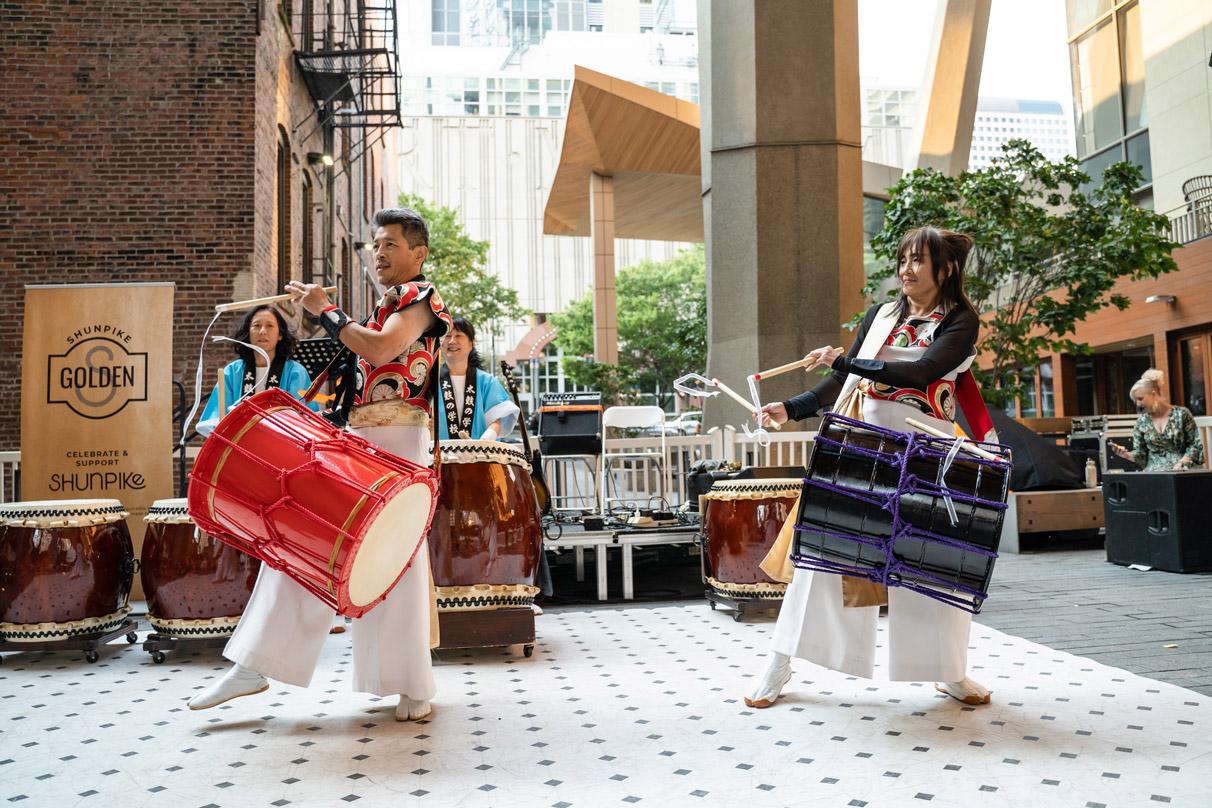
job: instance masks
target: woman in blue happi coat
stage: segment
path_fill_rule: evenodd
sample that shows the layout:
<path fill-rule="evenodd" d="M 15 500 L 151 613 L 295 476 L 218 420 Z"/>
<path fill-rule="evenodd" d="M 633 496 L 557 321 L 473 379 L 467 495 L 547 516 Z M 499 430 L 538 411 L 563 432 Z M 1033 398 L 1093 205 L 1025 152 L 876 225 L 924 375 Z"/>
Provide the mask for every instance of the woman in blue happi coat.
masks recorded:
<path fill-rule="evenodd" d="M 290 359 L 297 341 L 280 312 L 273 306 L 263 305 L 249 311 L 232 337 L 237 359 L 226 366 L 223 372 L 223 413 L 229 412 L 242 398 L 276 386 L 299 400 L 312 382 L 307 371 L 301 364 Z M 198 432 L 204 436 L 209 434 L 219 422 L 219 388 L 217 384 L 208 401 L 197 426 Z M 249 347 L 248 343 L 264 351 L 265 356 Z M 314 402 L 307 405 L 314 411 L 318 411 L 318 405 Z"/>
<path fill-rule="evenodd" d="M 456 317 L 442 344 L 444 362 L 439 373 L 441 402 L 438 412 L 440 440 L 467 439 L 497 440 L 511 432 L 517 423 L 520 411 L 496 377 L 482 369 L 479 355 L 475 349 L 475 328 L 466 318 Z"/>

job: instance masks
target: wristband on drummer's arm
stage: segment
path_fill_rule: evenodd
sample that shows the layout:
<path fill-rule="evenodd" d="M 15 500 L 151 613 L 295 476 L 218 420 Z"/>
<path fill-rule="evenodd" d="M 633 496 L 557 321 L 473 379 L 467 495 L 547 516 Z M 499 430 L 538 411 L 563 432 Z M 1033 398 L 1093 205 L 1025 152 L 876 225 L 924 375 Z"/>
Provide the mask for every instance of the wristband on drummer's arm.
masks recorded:
<path fill-rule="evenodd" d="M 335 305 L 331 305 L 323 310 L 319 316 L 319 320 L 321 325 L 329 336 L 334 340 L 339 341 L 339 334 L 342 328 L 351 322 L 348 316 Z"/>

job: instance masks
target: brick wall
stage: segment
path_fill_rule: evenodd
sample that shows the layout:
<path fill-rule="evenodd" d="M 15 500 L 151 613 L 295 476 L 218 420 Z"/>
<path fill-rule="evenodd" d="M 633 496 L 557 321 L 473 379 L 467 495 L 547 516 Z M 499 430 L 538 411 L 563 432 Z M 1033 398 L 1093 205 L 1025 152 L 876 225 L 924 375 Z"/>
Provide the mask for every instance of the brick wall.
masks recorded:
<path fill-rule="evenodd" d="M 173 339 L 175 377 L 186 382 L 191 398 L 200 339 L 216 303 L 277 293 L 277 148 L 279 131 L 285 132 L 291 148 L 289 194 L 291 275 L 301 277 L 301 235 L 305 219 L 313 229 L 316 258 L 324 257 L 324 168 L 308 166 L 307 152 L 323 152 L 323 134 L 315 129 L 314 107 L 295 62 L 288 23 L 271 0 L 194 0 L 190 3 L 38 0 L 0 3 L 0 139 L 10 154 L 0 175 L 0 294 L 8 303 L 0 327 L 0 379 L 6 380 L 10 402 L 19 401 L 23 286 L 29 283 L 173 281 L 177 284 L 175 321 L 163 325 Z M 343 239 L 360 279 L 354 241 L 369 240 L 358 164 L 334 182 L 334 200 L 342 208 L 334 229 L 333 261 L 340 265 Z M 19 449 L 19 411 L 13 406 L 0 408 L 0 449 Z M 215 372 L 230 356 L 229 349 L 207 349 L 205 396 Z M 311 171 L 316 209 L 307 217 L 301 205 L 302 171 Z M 235 327 L 236 315 L 228 315 L 215 326 L 223 334 Z M 381 146 L 375 163 L 384 166 Z"/>

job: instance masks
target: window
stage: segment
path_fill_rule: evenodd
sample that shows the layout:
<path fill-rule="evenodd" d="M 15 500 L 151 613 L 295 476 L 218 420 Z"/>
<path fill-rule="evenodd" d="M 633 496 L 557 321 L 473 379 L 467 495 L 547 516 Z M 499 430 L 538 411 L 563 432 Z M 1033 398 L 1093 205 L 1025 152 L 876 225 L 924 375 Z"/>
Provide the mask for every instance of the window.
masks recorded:
<path fill-rule="evenodd" d="M 865 277 L 870 277 L 872 272 L 882 267 L 881 262 L 877 261 L 871 246 L 871 240 L 883 230 L 887 202 L 879 198 L 863 196 L 863 252 Z"/>
<path fill-rule="evenodd" d="M 1035 383 L 1035 369 L 1028 367 L 1022 369 L 1020 378 L 1025 386 L 1025 396 L 1019 399 L 1020 418 L 1033 418 L 1038 416 L 1038 393 Z"/>
<path fill-rule="evenodd" d="M 449 45 L 456 46 L 460 44 L 460 29 L 459 0 L 432 0 L 432 45 Z"/>
<path fill-rule="evenodd" d="M 301 20 L 301 38 L 300 47 L 304 52 L 312 50 L 315 41 L 314 20 L 314 0 L 302 0 L 302 5 L 300 14 Z"/>
<path fill-rule="evenodd" d="M 1076 412 L 1069 414 L 1084 415 L 1098 415 L 1098 409 L 1096 392 L 1095 363 L 1093 357 L 1083 356 L 1076 359 L 1074 365 L 1074 373 L 1076 393 Z"/>
<path fill-rule="evenodd" d="M 1077 152 L 1083 169 L 1098 183 L 1106 166 L 1122 160 L 1131 160 L 1141 166 L 1145 174 L 1145 184 L 1137 195 L 1138 203 L 1151 199 L 1151 168 L 1147 127 L 1148 117 L 1144 92 L 1144 73 L 1138 4 L 1133 0 L 1069 0 L 1070 17 L 1090 26 L 1069 42 L 1076 111 Z"/>
<path fill-rule="evenodd" d="M 586 31 L 586 5 L 585 0 L 556 0 L 555 10 L 556 18 L 555 29 L 561 31 Z"/>
<path fill-rule="evenodd" d="M 301 275 L 305 282 L 310 283 L 322 282 L 317 277 L 314 253 L 313 188 L 309 171 L 303 170 L 302 177 L 301 211 L 302 215 L 301 228 Z"/>
<path fill-rule="evenodd" d="M 1124 117 L 1124 128 L 1126 133 L 1132 133 L 1148 125 L 1144 83 L 1144 63 L 1141 47 L 1140 14 L 1139 5 L 1134 5 L 1119 12 L 1119 42 L 1122 61 Z"/>
<path fill-rule="evenodd" d="M 1179 372 L 1177 376 L 1178 385 L 1171 392 L 1172 401 L 1186 407 L 1196 416 L 1208 415 L 1209 369 L 1210 360 L 1209 349 L 1212 345 L 1212 334 L 1201 334 L 1182 339 L 1179 344 Z"/>
<path fill-rule="evenodd" d="M 344 305 L 352 307 L 352 288 L 351 284 L 352 270 L 349 242 L 347 238 L 342 238 L 341 245 L 341 269 L 338 281 L 339 291 L 339 302 Z"/>
<path fill-rule="evenodd" d="M 276 219 L 277 259 L 278 289 L 282 288 L 291 280 L 290 261 L 290 204 L 291 190 L 290 185 L 291 157 L 289 143 L 285 132 L 280 129 L 277 157 L 277 197 L 275 209 Z"/>
<path fill-rule="evenodd" d="M 1108 11 L 1114 4 L 1114 0 L 1068 0 L 1068 26 L 1071 31 L 1086 27 L 1100 16 Z"/>
<path fill-rule="evenodd" d="M 1039 365 L 1038 370 L 1040 417 L 1055 417 L 1055 412 L 1053 381 L 1053 367 L 1051 361 L 1045 361 Z"/>

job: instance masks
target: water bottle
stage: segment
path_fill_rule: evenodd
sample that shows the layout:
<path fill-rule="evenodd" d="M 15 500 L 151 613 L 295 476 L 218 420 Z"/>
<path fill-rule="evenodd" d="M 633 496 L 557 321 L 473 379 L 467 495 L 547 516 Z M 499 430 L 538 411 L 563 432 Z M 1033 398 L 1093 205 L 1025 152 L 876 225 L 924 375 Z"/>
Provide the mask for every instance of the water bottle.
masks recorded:
<path fill-rule="evenodd" d="M 1092 458 L 1088 458 L 1086 462 L 1084 473 L 1084 480 L 1086 488 L 1094 488 L 1098 486 L 1098 469 L 1096 463 Z"/>

